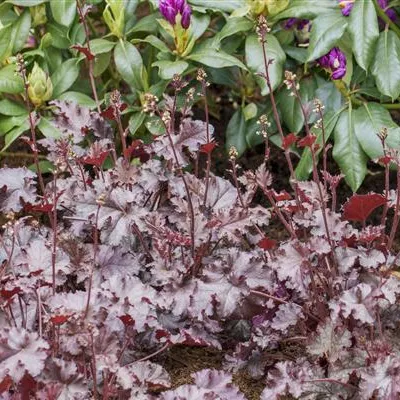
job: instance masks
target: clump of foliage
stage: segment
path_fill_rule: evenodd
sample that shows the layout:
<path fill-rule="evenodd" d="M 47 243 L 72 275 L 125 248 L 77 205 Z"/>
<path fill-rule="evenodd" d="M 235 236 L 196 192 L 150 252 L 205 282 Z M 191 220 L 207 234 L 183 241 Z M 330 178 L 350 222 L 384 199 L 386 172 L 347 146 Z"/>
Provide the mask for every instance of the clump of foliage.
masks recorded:
<path fill-rule="evenodd" d="M 7 97 L 1 103 L 4 110 L 14 110 L 4 121 L 23 121 L 23 128 L 13 128 L 6 134 L 6 147 L 27 130 L 27 136 L 21 137 L 32 153 L 33 167 L 0 168 L 0 209 L 5 218 L 0 237 L 0 395 L 7 399 L 247 399 L 231 379 L 240 370 L 265 383 L 261 399 L 299 398 L 316 399 L 395 399 L 400 395 L 399 314 L 400 281 L 397 273 L 400 258 L 394 247 L 400 218 L 400 153 L 392 143 L 396 130 L 383 121 L 373 133 L 373 160 L 384 167 L 383 191 L 353 195 L 341 205 L 337 191 L 344 174 L 329 173 L 330 131 L 342 133 L 354 145 L 353 105 L 360 99 L 350 94 L 344 110 L 335 110 L 333 124 L 329 100 L 303 96 L 304 77 L 292 69 L 285 70 L 282 88 L 276 94 L 280 63 L 273 50 L 276 41 L 267 19 L 312 16 L 314 4 L 289 6 L 289 1 L 249 2 L 233 16 L 247 22 L 256 17 L 256 33 L 248 35 L 262 55 L 255 79 L 269 97 L 270 112 L 257 115 L 253 133 L 264 146 L 263 162 L 253 170 L 240 169 L 240 148 L 228 140 L 229 173 L 224 177 L 213 174 L 212 163 L 218 141 L 210 119 L 213 70 L 196 69 L 192 80 L 182 76 L 190 64 L 183 60 L 201 52 L 200 62 L 208 60 L 204 52 L 225 53 L 208 45 L 213 38 L 196 43 L 209 24 L 208 14 L 196 15 L 192 10 L 207 11 L 179 0 L 160 1 L 164 38 L 179 59 L 167 61 L 188 63 L 183 70 L 173 71 L 170 82 L 149 84 L 151 76 L 137 57 L 138 51 L 125 37 L 141 23 L 124 19 L 128 4 L 109 0 L 102 14 L 109 31 L 120 40 L 113 42 L 116 69 L 134 89 L 132 96 L 120 90 L 111 90 L 104 105 L 98 94 L 94 61 L 97 54 L 89 39 L 88 6 L 69 2 L 58 22 L 81 27 L 84 39 L 71 50 L 79 53 L 71 65 L 86 59 L 93 100 L 79 92 L 57 95 L 67 80 L 50 78 L 43 68 L 25 61 L 42 55 L 25 52 L 16 56 L 16 63 L 5 67 L 23 93 L 20 104 Z M 191 383 L 174 388 L 162 360 L 174 345 L 210 347 L 224 351 L 223 370 L 204 369 L 193 374 Z M 314 54 L 335 81 L 348 74 L 350 61 L 338 45 Z M 278 190 L 269 166 L 274 143 L 281 147 L 288 165 L 290 191 Z M 287 123 L 279 104 L 289 104 L 302 115 L 299 132 L 286 133 Z M 372 13 L 376 9 L 357 1 L 352 8 L 334 9 L 336 2 L 330 8 L 339 21 L 357 14 L 360 3 Z M 46 6 L 34 5 L 21 13 L 47 24 Z M 238 110 L 229 125 L 240 131 L 242 113 L 252 112 L 249 104 Z M 278 355 L 285 346 L 296 346 L 298 353 L 295 359 Z M 193 107 L 200 101 L 204 103 L 205 121 L 196 118 Z M 194 37 L 196 18 L 208 20 L 200 35 Z M 384 109 L 379 103 L 365 103 L 356 110 Z M 357 160 L 353 158 L 353 175 L 345 170 L 347 181 L 359 174 Z M 312 180 L 299 180 L 299 167 L 311 172 Z M 309 24 L 304 20 L 285 21 L 296 29 Z M 130 68 L 119 62 L 118 50 L 128 57 Z M 170 47 L 155 36 L 145 42 Z M 153 134 L 131 137 L 144 127 Z M 8 15 L 12 1 L 0 6 Z M 294 154 L 301 152 L 301 161 L 295 165 Z M 43 156 L 50 171 L 43 174 Z M 277 238 L 277 224 L 286 232 Z M 49 3 L 55 19 L 58 7 Z"/>
<path fill-rule="evenodd" d="M 162 124 L 158 116 L 150 116 L 143 112 L 146 92 L 160 97 L 175 74 L 190 77 L 199 66 L 206 70 L 210 84 L 215 88 L 209 95 L 209 113 L 218 119 L 227 102 L 234 108 L 225 125 L 226 151 L 233 145 L 240 156 L 264 141 L 258 134 L 257 121 L 264 113 L 272 120 L 272 106 L 266 97 L 273 91 L 276 95 L 276 105 L 284 129 L 297 135 L 304 131 L 306 122 L 315 123 L 318 119 L 311 111 L 313 98 L 321 98 L 325 106 L 326 140 L 333 144 L 333 156 L 351 189 L 357 191 L 368 173 L 368 162 L 384 155 L 376 133 L 383 127 L 388 129 L 387 147 L 400 148 L 399 127 L 389 112 L 400 108 L 400 29 L 396 3 L 385 0 L 306 1 L 272 0 L 175 0 L 77 0 L 7 0 L 0 5 L 0 97 L 0 135 L 4 136 L 3 153 L 29 128 L 26 110 L 20 107 L 20 99 L 25 90 L 22 79 L 15 75 L 15 56 L 22 51 L 28 67 L 30 86 L 28 95 L 40 118 L 37 129 L 45 138 L 60 135 L 49 122 L 49 100 L 72 101 L 100 112 L 101 105 L 108 105 L 112 88 L 119 88 L 128 105 L 122 117 L 128 120 L 128 134 L 148 142 L 150 135 L 160 134 Z M 285 69 L 297 75 L 307 119 L 294 98 L 290 96 L 283 84 Z M 295 170 L 297 180 L 307 180 L 312 170 L 310 152 L 297 150 L 296 154 L 300 159 Z M 254 30 L 258 15 L 266 15 L 270 29 L 262 46 Z M 273 122 L 268 132 L 273 144 L 282 148 L 280 131 Z M 264 49 L 273 62 L 270 66 L 270 86 L 264 80 Z M 185 101 L 180 94 L 177 101 Z"/>

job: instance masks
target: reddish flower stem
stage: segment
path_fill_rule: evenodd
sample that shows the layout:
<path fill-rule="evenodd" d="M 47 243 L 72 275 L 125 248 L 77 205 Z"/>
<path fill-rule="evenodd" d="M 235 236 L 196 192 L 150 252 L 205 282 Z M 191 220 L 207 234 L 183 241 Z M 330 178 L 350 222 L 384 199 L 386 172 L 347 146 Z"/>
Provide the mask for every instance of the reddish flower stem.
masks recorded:
<path fill-rule="evenodd" d="M 91 294 L 93 281 L 93 273 L 96 266 L 98 249 L 99 242 L 98 227 L 98 219 L 101 206 L 99 203 L 97 210 L 95 218 L 95 223 L 93 227 L 93 261 L 89 276 L 88 291 L 87 301 L 85 311 L 84 318 L 86 318 L 88 314 L 90 305 Z"/>
<path fill-rule="evenodd" d="M 89 69 L 89 77 L 92 91 L 96 104 L 98 113 L 100 114 L 101 110 L 97 92 L 96 85 L 94 77 L 94 60 L 87 58 Z M 79 14 L 80 20 L 84 28 L 86 43 L 88 51 L 91 55 L 90 38 L 90 34 L 88 25 L 86 21 L 86 15 L 84 14 L 80 0 L 76 0 L 77 9 Z"/>

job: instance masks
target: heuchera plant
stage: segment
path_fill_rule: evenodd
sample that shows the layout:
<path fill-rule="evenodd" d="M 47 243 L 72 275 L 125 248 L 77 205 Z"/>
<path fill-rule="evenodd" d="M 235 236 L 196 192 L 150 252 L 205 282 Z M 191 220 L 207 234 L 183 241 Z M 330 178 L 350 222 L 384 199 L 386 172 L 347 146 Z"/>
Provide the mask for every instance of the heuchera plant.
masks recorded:
<path fill-rule="evenodd" d="M 400 213 L 400 153 L 387 147 L 388 132 L 383 127 L 378 134 L 383 156 L 375 161 L 386 166 L 383 192 L 351 196 L 343 205 L 338 202 L 337 188 L 343 175 L 331 175 L 327 167 L 328 151 L 324 104 L 316 97 L 312 102 L 319 135 L 312 130 L 296 74 L 286 70 L 284 84 L 303 114 L 306 133 L 300 137 L 284 132 L 270 80 L 274 63 L 268 52 L 269 26 L 262 15 L 257 22 L 257 38 L 265 54 L 261 77 L 269 89 L 273 115 L 290 173 L 291 192 L 277 190 L 269 167 L 271 122 L 265 114 L 258 120 L 259 135 L 265 143 L 264 161 L 254 170 L 241 170 L 236 147 L 230 147 L 228 177 L 213 175 L 211 165 L 217 140 L 208 116 L 208 74 L 200 68 L 193 83 L 176 74 L 161 101 L 150 91 L 143 96 L 143 112 L 160 122 L 158 135 L 146 143 L 128 136 L 123 114 L 127 106 L 118 90 L 111 92 L 108 104 L 97 111 L 70 101 L 54 100 L 49 103 L 51 112 L 46 123 L 59 134 L 41 139 L 35 136 L 41 117 L 32 108 L 31 88 L 23 55 L 17 56 L 17 72 L 24 86 L 30 136 L 25 138 L 32 151 L 35 172 L 22 168 L 0 168 L 0 208 L 5 218 L 0 237 L 1 288 L 0 337 L 0 392 L 4 399 L 206 399 L 243 400 L 247 398 L 232 381 L 240 369 L 264 383 L 261 400 L 285 398 L 330 399 L 394 399 L 400 397 L 400 362 L 398 338 L 400 282 L 397 271 L 400 261 L 395 245 Z M 211 347 L 224 352 L 223 369 L 204 369 L 193 374 L 192 382 L 175 388 L 162 362 L 172 347 L 177 345 Z M 294 147 L 310 153 L 313 181 L 298 181 L 291 155 Z M 205 122 L 194 117 L 192 109 L 195 94 L 205 101 Z M 42 175 L 39 156 L 43 154 L 53 167 L 51 173 Z M 284 354 L 284 346 L 298 349 L 295 358 Z M 339 68 L 334 62 L 341 57 L 334 50 L 332 69 Z M 390 167 L 397 171 L 395 182 L 391 182 Z M 286 232 L 278 239 L 276 225 Z M 322 156 L 322 168 L 317 165 L 318 153 Z"/>
<path fill-rule="evenodd" d="M 305 135 L 307 122 L 314 125 L 318 118 L 311 112 L 313 98 L 322 98 L 325 108 L 326 141 L 333 146 L 332 156 L 352 191 L 357 192 L 367 175 L 371 162 L 383 156 L 381 144 L 376 134 L 383 127 L 388 129 L 387 148 L 400 149 L 398 117 L 400 89 L 400 49 L 399 6 L 397 1 L 376 0 L 130 0 L 8 0 L 1 3 L 0 14 L 0 136 L 4 138 L 0 151 L 4 153 L 15 147 L 15 141 L 30 130 L 27 111 L 22 105 L 21 98 L 25 93 L 23 80 L 15 71 L 16 55 L 22 51 L 27 65 L 30 101 L 38 116 L 37 135 L 51 138 L 60 134 L 49 122 L 51 115 L 49 102 L 58 100 L 73 102 L 100 113 L 102 106 L 109 103 L 112 89 L 119 88 L 128 106 L 122 111 L 124 120 L 128 119 L 127 134 L 145 142 L 161 132 L 162 122 L 160 116 L 142 112 L 146 94 L 151 93 L 160 99 L 176 73 L 189 81 L 197 68 L 205 69 L 211 88 L 208 101 L 209 115 L 219 120 L 225 136 L 224 147 L 227 154 L 233 145 L 241 158 L 250 149 L 258 152 L 263 142 L 257 122 L 264 115 L 273 120 L 270 93 L 276 94 L 276 106 L 284 130 L 295 135 Z M 254 30 L 259 16 L 267 17 L 269 28 L 266 45 L 270 60 L 270 88 L 262 76 L 264 72 L 264 50 Z M 307 147 L 296 149 L 295 154 L 299 159 L 294 172 L 297 180 L 309 180 L 313 169 L 311 154 Z M 300 94 L 307 119 L 296 101 L 284 87 L 284 70 L 297 74 Z M 269 129 L 270 142 L 276 147 L 284 149 L 278 127 L 273 121 Z M 202 97 L 195 96 L 195 106 L 205 108 Z M 183 93 L 177 93 L 178 104 L 185 101 Z M 318 125 L 310 129 L 318 136 Z"/>

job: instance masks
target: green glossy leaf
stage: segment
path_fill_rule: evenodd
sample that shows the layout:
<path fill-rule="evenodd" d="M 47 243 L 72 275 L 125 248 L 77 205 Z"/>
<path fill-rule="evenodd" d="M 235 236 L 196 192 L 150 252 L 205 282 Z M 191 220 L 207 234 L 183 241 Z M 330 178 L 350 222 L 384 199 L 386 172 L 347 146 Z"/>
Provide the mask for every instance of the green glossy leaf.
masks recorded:
<path fill-rule="evenodd" d="M 384 155 L 383 148 L 380 140 L 378 136 L 379 131 L 385 126 L 388 130 L 388 137 L 386 143 L 388 147 L 400 149 L 400 128 L 393 120 L 388 110 L 377 103 L 370 102 L 365 104 L 354 112 L 354 125 L 356 136 L 364 151 L 369 157 L 371 159 L 376 159 Z"/>
<path fill-rule="evenodd" d="M 60 130 L 55 127 L 49 120 L 44 117 L 41 117 L 39 123 L 37 127 L 46 138 L 60 138 L 61 134 Z"/>
<path fill-rule="evenodd" d="M 147 82 L 144 81 L 144 71 L 142 58 L 139 52 L 134 45 L 126 41 L 121 40 L 116 46 L 114 52 L 114 58 L 117 70 L 121 75 L 124 80 L 132 87 L 138 90 L 142 90 L 147 87 Z"/>
<path fill-rule="evenodd" d="M 114 42 L 99 38 L 100 39 L 94 39 L 90 41 L 90 48 L 92 53 L 96 55 L 110 52 L 115 46 L 117 44 Z"/>
<path fill-rule="evenodd" d="M 193 5 L 200 6 L 204 7 L 208 9 L 218 10 L 228 12 L 232 12 L 244 5 L 243 4 L 243 0 L 205 0 L 207 1 L 201 0 L 189 0 L 189 3 Z"/>
<path fill-rule="evenodd" d="M 11 24 L 0 29 L 0 61 L 1 61 L 11 55 L 12 37 L 13 28 Z"/>
<path fill-rule="evenodd" d="M 318 87 L 315 93 L 315 97 L 321 101 L 325 108 L 325 112 L 331 111 L 335 112 L 343 106 L 344 100 L 343 96 L 332 81 L 326 81 L 322 80 L 318 82 Z"/>
<path fill-rule="evenodd" d="M 185 50 L 182 55 L 183 58 L 190 54 L 193 49 L 195 45 L 197 40 L 202 36 L 209 26 L 210 22 L 210 18 L 207 14 L 201 15 L 197 14 L 193 14 L 191 20 L 189 31 L 189 38 L 187 46 Z"/>
<path fill-rule="evenodd" d="M 80 43 L 84 43 L 86 39 L 85 38 L 85 32 L 84 28 L 82 24 L 77 23 L 72 25 L 69 31 L 69 38 L 71 43 L 73 44 Z"/>
<path fill-rule="evenodd" d="M 7 150 L 8 147 L 16 140 L 26 131 L 29 129 L 29 124 L 27 120 L 27 118 L 21 125 L 16 127 L 7 133 L 5 137 L 5 145 L 1 151 L 1 152 Z"/>
<path fill-rule="evenodd" d="M 159 75 L 161 79 L 172 79 L 175 74 L 181 75 L 188 67 L 190 65 L 186 62 L 181 60 L 175 61 L 170 61 L 164 60 L 166 61 L 158 61 L 153 63 L 152 66 L 160 68 L 159 69 Z"/>
<path fill-rule="evenodd" d="M 307 62 L 308 54 L 308 52 L 306 48 L 297 47 L 293 46 L 284 46 L 282 47 L 286 54 L 295 60 L 298 61 L 303 64 Z"/>
<path fill-rule="evenodd" d="M 312 19 L 321 15 L 329 12 L 338 8 L 338 4 L 332 1 L 310 0 L 304 1 L 300 0 L 298 1 L 292 1 L 288 8 L 283 11 L 272 18 L 272 21 L 293 17 L 300 18 L 307 18 Z"/>
<path fill-rule="evenodd" d="M 322 146 L 324 141 L 324 135 L 325 137 L 325 143 L 327 143 L 333 131 L 340 114 L 342 110 L 335 113 L 333 112 L 328 112 L 323 116 L 324 124 L 324 130 L 313 127 L 311 128 L 311 132 L 317 136 L 316 143 L 320 145 L 320 149 L 317 153 L 317 159 L 322 150 Z M 303 150 L 300 160 L 297 165 L 295 170 L 295 174 L 298 180 L 307 180 L 312 172 L 313 166 L 312 157 L 310 149 L 308 147 Z"/>
<path fill-rule="evenodd" d="M 29 7 L 41 4 L 46 2 L 49 0 L 8 0 L 5 2 L 18 6 Z"/>
<path fill-rule="evenodd" d="M 93 72 L 95 77 L 97 77 L 101 75 L 104 71 L 106 71 L 110 64 L 111 58 L 111 52 L 107 53 L 103 53 L 99 54 L 96 56 L 96 60 L 94 64 L 94 68 Z"/>
<path fill-rule="evenodd" d="M 290 132 L 297 133 L 301 130 L 304 125 L 304 116 L 298 100 L 293 96 L 291 96 L 291 92 L 284 87 L 279 93 L 277 97 L 280 102 L 280 109 L 284 123 L 290 131 Z M 306 110 L 312 108 L 309 103 L 315 98 L 316 82 L 311 78 L 307 78 L 300 81 L 300 94 L 302 103 Z M 316 117 L 312 113 L 310 117 Z"/>
<path fill-rule="evenodd" d="M 165 126 L 161 120 L 158 116 L 147 116 L 145 124 L 146 127 L 151 134 L 156 136 L 165 134 Z"/>
<path fill-rule="evenodd" d="M 316 60 L 318 58 L 326 54 L 336 43 L 343 35 L 346 29 L 348 23 L 346 17 L 344 17 L 339 9 L 328 12 L 317 17 L 313 22 L 310 37 L 310 42 L 308 50 L 309 52 L 308 57 L 308 61 Z"/>
<path fill-rule="evenodd" d="M 147 115 L 143 112 L 137 112 L 133 114 L 132 115 L 129 120 L 129 130 L 131 135 L 135 135 L 135 134 L 137 131 L 143 124 L 145 120 Z"/>
<path fill-rule="evenodd" d="M 226 149 L 228 152 L 231 147 L 235 148 L 240 156 L 244 153 L 247 147 L 246 138 L 246 128 L 247 126 L 242 108 L 239 108 L 234 114 L 230 120 L 227 127 L 226 134 Z"/>
<path fill-rule="evenodd" d="M 220 41 L 228 37 L 241 32 L 246 32 L 254 28 L 254 23 L 247 18 L 240 17 L 238 18 L 229 18 L 226 23 L 221 30 L 217 35 L 217 39 Z"/>
<path fill-rule="evenodd" d="M 245 118 L 246 121 L 250 120 L 256 117 L 257 115 L 258 109 L 256 104 L 254 103 L 250 103 L 244 107 L 243 110 L 243 114 Z"/>
<path fill-rule="evenodd" d="M 351 42 L 350 35 L 346 32 L 345 32 L 342 38 L 337 42 L 337 46 L 340 48 L 345 55 L 347 61 L 346 68 L 346 73 L 344 77 L 342 78 L 343 82 L 350 86 L 353 74 L 353 55 L 351 47 Z"/>
<path fill-rule="evenodd" d="M 371 71 L 376 80 L 376 84 L 381 93 L 390 97 L 394 100 L 399 97 L 400 93 L 400 39 L 392 30 L 385 30 L 380 35 L 376 46 L 375 57 L 373 61 Z"/>
<path fill-rule="evenodd" d="M 68 33 L 68 28 L 64 26 L 56 24 L 57 23 L 47 23 L 46 25 L 47 31 L 51 34 L 52 40 L 52 46 L 57 48 L 60 49 L 68 49 L 72 44 L 69 38 Z"/>
<path fill-rule="evenodd" d="M 166 44 L 161 40 L 155 36 L 153 35 L 148 35 L 146 38 L 142 39 L 134 39 L 133 38 L 132 43 L 136 44 L 135 43 L 145 42 L 150 44 L 154 47 L 161 51 L 161 52 L 165 52 L 169 53 L 171 51 L 170 50 Z"/>
<path fill-rule="evenodd" d="M 156 33 L 158 28 L 157 19 L 158 15 L 155 13 L 145 16 L 137 21 L 133 27 L 126 33 L 127 36 L 133 33 L 137 32 L 141 32 Z"/>
<path fill-rule="evenodd" d="M 8 132 L 15 127 L 19 126 L 24 123 L 27 118 L 28 114 L 24 115 L 14 116 L 3 117 L 0 117 L 0 136 L 4 135 Z"/>
<path fill-rule="evenodd" d="M 42 174 L 51 173 L 53 173 L 55 169 L 54 164 L 49 161 L 45 160 L 41 160 L 40 162 L 39 160 L 39 169 Z M 37 169 L 35 164 L 31 164 L 28 168 L 30 170 L 34 172 L 37 172 Z"/>
<path fill-rule="evenodd" d="M 27 115 L 27 111 L 23 105 L 19 104 L 7 99 L 5 99 L 0 101 L 0 114 L 1 114 L 9 116 L 14 116 Z"/>
<path fill-rule="evenodd" d="M 15 94 L 20 93 L 24 91 L 24 86 L 23 81 L 21 77 L 15 73 L 15 64 L 10 64 L 1 69 L 0 70 L 0 93 L 6 93 Z"/>
<path fill-rule="evenodd" d="M 269 34 L 266 36 L 267 42 L 265 46 L 267 58 L 274 61 L 268 68 L 272 89 L 275 90 L 282 81 L 283 75 L 283 65 L 286 59 L 286 56 L 277 39 L 273 35 Z M 245 53 L 247 65 L 252 72 L 256 74 L 265 74 L 265 70 L 262 47 L 256 34 L 252 34 L 247 37 L 245 45 Z M 269 91 L 264 78 L 257 76 L 255 78 L 262 90 L 262 95 L 268 95 Z"/>
<path fill-rule="evenodd" d="M 67 27 L 71 25 L 74 20 L 76 13 L 76 0 L 50 0 L 50 5 L 51 11 L 56 22 Z"/>
<path fill-rule="evenodd" d="M 235 57 L 227 53 L 218 50 L 214 48 L 207 48 L 203 47 L 199 50 L 195 50 L 186 58 L 188 59 L 202 64 L 210 67 L 217 68 L 222 68 L 227 67 L 236 66 L 243 69 L 247 69 L 245 65 L 241 61 Z"/>
<path fill-rule="evenodd" d="M 260 126 L 258 122 L 261 115 L 265 115 L 271 124 L 271 125 L 268 129 L 268 135 L 271 140 L 274 144 L 276 143 L 275 139 L 272 140 L 272 138 L 274 135 L 278 130 L 276 123 L 273 116 L 273 110 L 272 105 L 270 99 L 265 99 L 262 103 L 257 106 L 258 110 L 257 117 L 250 120 L 246 123 L 246 140 L 248 148 L 252 148 L 264 142 L 266 140 L 259 134 Z M 279 99 L 275 99 L 278 109 L 279 107 Z M 280 135 L 275 135 L 276 136 L 280 137 Z M 278 145 L 280 146 L 280 142 Z"/>
<path fill-rule="evenodd" d="M 15 24 L 13 26 L 12 38 L 13 38 L 12 52 L 14 54 L 21 50 L 24 46 L 28 37 L 31 26 L 31 15 L 29 10 L 25 10 L 19 17 Z"/>
<path fill-rule="evenodd" d="M 80 92 L 68 91 L 59 96 L 58 99 L 65 101 L 71 101 L 83 106 L 93 109 L 96 108 L 96 104 L 94 100 L 92 98 L 85 94 Z"/>
<path fill-rule="evenodd" d="M 376 42 L 379 36 L 379 30 L 377 17 L 373 1 L 356 1 L 350 14 L 348 29 L 352 42 L 352 49 L 355 57 L 359 65 L 360 65 L 366 72 L 373 58 Z"/>
<path fill-rule="evenodd" d="M 63 63 L 54 73 L 51 77 L 51 79 L 53 86 L 53 98 L 57 98 L 59 96 L 71 87 L 78 77 L 80 69 L 76 58 L 71 58 Z"/>
<path fill-rule="evenodd" d="M 334 139 L 333 156 L 336 162 L 345 176 L 345 180 L 352 190 L 356 192 L 362 183 L 367 173 L 367 166 L 366 166 L 368 158 L 364 152 L 356 136 L 354 128 L 354 118 L 353 111 L 350 103 L 350 107 L 346 111 L 342 112 L 334 128 Z"/>

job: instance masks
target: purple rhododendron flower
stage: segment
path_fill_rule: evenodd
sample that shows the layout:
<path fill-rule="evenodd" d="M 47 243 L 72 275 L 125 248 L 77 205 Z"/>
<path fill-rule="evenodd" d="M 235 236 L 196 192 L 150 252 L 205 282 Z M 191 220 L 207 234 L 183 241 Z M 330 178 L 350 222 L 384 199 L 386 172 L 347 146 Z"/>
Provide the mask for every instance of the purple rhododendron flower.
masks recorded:
<path fill-rule="evenodd" d="M 339 1 L 339 5 L 344 16 L 349 16 L 351 12 L 354 5 L 354 0 L 337 0 Z M 386 9 L 388 6 L 388 0 L 377 0 L 378 3 L 381 9 L 385 10 L 386 15 L 393 21 L 396 21 L 397 16 L 395 11 L 391 9 Z"/>
<path fill-rule="evenodd" d="M 303 30 L 306 25 L 309 24 L 310 21 L 307 19 L 290 18 L 285 22 L 284 27 L 286 29 L 290 29 L 294 27 L 295 26 L 297 30 Z M 309 30 L 311 29 L 311 25 L 310 23 Z"/>
<path fill-rule="evenodd" d="M 349 16 L 352 9 L 354 5 L 354 0 L 339 0 L 339 5 L 344 16 Z"/>
<path fill-rule="evenodd" d="M 185 4 L 185 5 L 181 14 L 181 24 L 184 29 L 188 29 L 190 24 L 191 14 L 191 9 L 189 5 Z"/>
<path fill-rule="evenodd" d="M 330 52 L 320 58 L 319 58 L 318 62 L 321 67 L 331 70 L 331 75 L 332 79 L 337 80 L 342 78 L 346 73 L 346 68 L 347 62 L 345 54 L 337 47 L 335 47 L 330 50 Z"/>
<path fill-rule="evenodd" d="M 381 9 L 385 10 L 386 15 L 393 21 L 395 21 L 397 16 L 395 11 L 392 9 L 386 9 L 388 6 L 388 0 L 379 0 L 377 1 Z"/>
<path fill-rule="evenodd" d="M 290 18 L 285 22 L 284 27 L 286 29 L 290 29 L 296 24 L 297 20 L 297 18 Z"/>
<path fill-rule="evenodd" d="M 176 25 L 176 18 L 180 13 L 181 17 L 181 24 L 184 29 L 188 29 L 190 25 L 191 15 L 191 8 L 186 2 L 186 0 L 160 0 L 159 9 L 164 18 L 172 25 Z"/>

